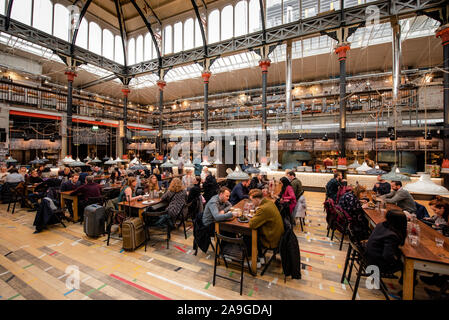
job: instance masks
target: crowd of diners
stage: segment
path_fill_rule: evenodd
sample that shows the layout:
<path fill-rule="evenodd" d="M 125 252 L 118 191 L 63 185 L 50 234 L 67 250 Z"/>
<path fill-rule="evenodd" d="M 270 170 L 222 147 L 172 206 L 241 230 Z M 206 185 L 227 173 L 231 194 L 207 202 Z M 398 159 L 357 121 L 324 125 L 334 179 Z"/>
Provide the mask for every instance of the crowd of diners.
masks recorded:
<path fill-rule="evenodd" d="M 130 170 L 127 165 L 117 165 L 104 168 L 93 165 L 82 168 L 61 167 L 57 173 L 43 166 L 28 169 L 24 166 L 1 166 L 0 171 L 0 188 L 4 189 L 8 184 L 15 186 L 21 184 L 34 186 L 33 192 L 29 192 L 25 200 L 31 211 L 38 210 L 42 198 L 47 197 L 52 199 L 56 206 L 60 205 L 58 191 L 70 191 L 72 195 L 79 195 L 78 215 L 82 222 L 84 209 L 89 203 L 89 199 L 100 197 L 102 193 L 102 185 L 119 185 L 118 195 L 112 199 L 115 206 L 122 201 L 142 200 L 144 194 L 155 193 L 167 204 L 163 220 L 173 228 L 180 208 L 187 204 L 189 209 L 187 214 L 201 224 L 205 233 L 209 236 L 214 235 L 214 223 L 231 219 L 239 215 L 230 209 L 244 199 L 255 208 L 255 213 L 249 222 L 249 227 L 258 230 L 258 267 L 265 263 L 261 253 L 263 248 L 272 248 L 277 246 L 284 232 L 284 224 L 280 210 L 287 210 L 291 223 L 295 224 L 298 219 L 305 216 L 307 207 L 302 184 L 293 171 L 287 170 L 284 177 L 280 178 L 281 188 L 279 194 L 275 194 L 271 181 L 263 174 L 254 174 L 251 179 L 235 182 L 228 180 L 221 186 L 207 168 L 197 165 L 193 168 L 178 168 L 183 174 L 168 180 L 162 180 L 163 174 L 158 166 L 154 165 L 143 170 Z M 401 210 L 392 210 L 385 213 L 386 221 L 377 225 L 372 232 L 368 230 L 368 224 L 363 210 L 367 205 L 366 201 L 357 197 L 353 187 L 347 184 L 341 173 L 337 172 L 326 186 L 326 201 L 330 201 L 347 215 L 363 241 L 368 263 L 378 265 L 382 274 L 392 274 L 402 270 L 401 253 L 400 248 L 405 242 L 407 235 L 407 217 L 414 215 L 439 230 L 443 229 L 448 225 L 449 203 L 443 198 L 437 197 L 428 203 L 434 214 L 430 218 L 425 207 L 417 203 L 409 192 L 402 187 L 401 181 L 387 182 L 379 175 L 376 184 L 372 188 L 380 202 L 396 204 Z M 446 285 L 448 279 L 444 275 L 420 276 L 426 284 Z M 65 216 L 70 221 L 74 215 L 71 201 L 67 201 Z M 98 183 L 95 176 L 109 176 Z M 250 239 L 245 239 L 248 245 L 248 251 L 251 256 Z M 42 227 L 36 226 L 36 232 L 42 231 Z M 120 230 L 116 225 L 113 232 Z"/>
<path fill-rule="evenodd" d="M 449 201 L 442 197 L 436 196 L 428 203 L 434 215 L 430 216 L 426 208 L 417 202 L 409 192 L 403 188 L 401 181 L 385 181 L 380 174 L 372 189 L 376 194 L 374 200 L 380 202 L 379 209 L 388 203 L 397 205 L 401 210 L 388 210 L 385 214 L 385 221 L 376 225 L 374 229 L 370 231 L 364 209 L 368 208 L 368 198 L 357 198 L 355 187 L 348 185 L 341 172 L 335 172 L 333 178 L 326 184 L 326 203 L 338 207 L 347 217 L 350 225 L 364 249 L 365 257 L 368 264 L 378 266 L 383 275 L 392 275 L 397 272 L 402 271 L 398 282 L 402 285 L 402 274 L 403 266 L 400 247 L 404 245 L 407 237 L 407 223 L 411 220 L 418 219 L 442 233 L 442 237 L 447 235 L 447 231 L 449 211 Z M 449 285 L 449 277 L 436 274 L 429 275 L 422 275 L 418 278 L 427 285 L 436 285 L 442 288 Z M 431 297 L 435 296 L 435 291 L 425 287 L 426 291 Z M 418 279 L 415 272 L 414 279 L 416 285 Z M 443 297 L 448 297 L 443 293 Z M 401 296 L 401 290 L 398 295 Z"/>

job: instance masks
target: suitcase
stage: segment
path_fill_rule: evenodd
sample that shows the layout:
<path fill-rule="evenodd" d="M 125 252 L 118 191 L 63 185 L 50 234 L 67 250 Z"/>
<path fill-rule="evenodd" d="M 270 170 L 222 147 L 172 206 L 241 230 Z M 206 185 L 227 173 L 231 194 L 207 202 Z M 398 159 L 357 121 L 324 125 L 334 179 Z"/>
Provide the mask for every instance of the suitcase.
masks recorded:
<path fill-rule="evenodd" d="M 123 248 L 124 250 L 133 251 L 141 245 L 145 240 L 144 228 L 142 220 L 138 216 L 133 218 L 129 218 L 122 223 L 122 230 Z"/>
<path fill-rule="evenodd" d="M 105 208 L 97 204 L 93 204 L 86 207 L 84 211 L 84 231 L 87 236 L 92 237 L 98 237 L 105 233 Z"/>

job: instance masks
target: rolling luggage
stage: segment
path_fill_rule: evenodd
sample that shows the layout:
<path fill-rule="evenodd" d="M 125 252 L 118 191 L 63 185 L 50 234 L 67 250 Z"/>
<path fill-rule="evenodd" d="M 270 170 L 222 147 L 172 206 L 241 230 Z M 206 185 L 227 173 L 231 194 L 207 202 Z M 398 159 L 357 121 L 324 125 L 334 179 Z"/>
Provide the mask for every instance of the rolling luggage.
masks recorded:
<path fill-rule="evenodd" d="M 84 231 L 87 236 L 92 237 L 98 237 L 105 233 L 105 208 L 102 206 L 97 204 L 93 204 L 88 206 L 84 209 Z"/>
<path fill-rule="evenodd" d="M 122 229 L 123 249 L 129 251 L 133 251 L 141 245 L 145 240 L 144 228 L 142 220 L 138 217 L 133 218 L 129 218 L 125 220 L 122 224 Z"/>

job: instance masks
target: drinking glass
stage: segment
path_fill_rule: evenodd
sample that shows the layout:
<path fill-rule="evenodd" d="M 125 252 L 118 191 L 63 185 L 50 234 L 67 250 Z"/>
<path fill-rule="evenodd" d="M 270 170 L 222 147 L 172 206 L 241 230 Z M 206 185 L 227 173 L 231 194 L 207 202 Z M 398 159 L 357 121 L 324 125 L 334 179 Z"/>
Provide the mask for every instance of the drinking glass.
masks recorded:
<path fill-rule="evenodd" d="M 435 237 L 436 246 L 439 247 L 443 247 L 444 243 L 444 239 L 443 238 Z"/>
<path fill-rule="evenodd" d="M 407 237 L 409 237 L 409 241 L 412 246 L 417 246 L 419 243 L 419 237 L 417 235 L 411 234 Z"/>

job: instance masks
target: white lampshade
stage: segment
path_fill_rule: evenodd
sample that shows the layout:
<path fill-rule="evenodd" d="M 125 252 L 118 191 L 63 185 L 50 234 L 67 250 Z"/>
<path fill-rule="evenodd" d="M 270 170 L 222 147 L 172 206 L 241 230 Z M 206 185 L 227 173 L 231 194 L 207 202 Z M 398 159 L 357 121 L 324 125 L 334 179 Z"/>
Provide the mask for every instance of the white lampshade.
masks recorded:
<path fill-rule="evenodd" d="M 194 164 L 190 161 L 190 159 L 184 163 L 184 167 L 187 168 L 194 168 Z"/>
<path fill-rule="evenodd" d="M 368 166 L 366 162 L 363 162 L 363 163 L 360 167 L 356 168 L 356 171 L 361 172 L 365 172 L 369 170 L 374 169 L 372 167 Z"/>
<path fill-rule="evenodd" d="M 355 169 L 359 168 L 361 166 L 356 158 L 352 164 L 348 166 L 348 168 Z"/>
<path fill-rule="evenodd" d="M 250 179 L 250 177 L 247 173 L 242 171 L 239 165 L 237 165 L 234 171 L 229 174 L 228 173 L 227 179 L 232 180 L 246 180 Z"/>
<path fill-rule="evenodd" d="M 73 160 L 72 156 L 67 156 L 61 161 L 65 164 L 69 164 L 75 161 L 76 160 Z"/>
<path fill-rule="evenodd" d="M 438 185 L 432 181 L 430 175 L 425 173 L 422 173 L 418 181 L 413 183 L 409 183 L 404 186 L 404 189 L 410 192 L 423 194 L 434 195 L 449 195 L 449 192 L 445 187 Z"/>

